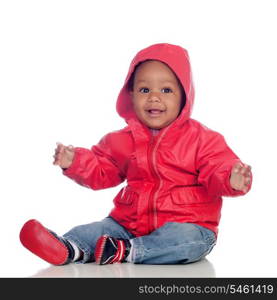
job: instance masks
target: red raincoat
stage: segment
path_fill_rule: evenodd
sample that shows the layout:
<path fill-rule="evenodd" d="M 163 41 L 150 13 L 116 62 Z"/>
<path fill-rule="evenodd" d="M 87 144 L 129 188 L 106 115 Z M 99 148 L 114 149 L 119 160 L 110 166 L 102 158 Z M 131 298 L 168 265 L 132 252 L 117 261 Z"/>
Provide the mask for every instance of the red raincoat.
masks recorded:
<path fill-rule="evenodd" d="M 222 203 L 222 196 L 237 196 L 245 193 L 231 189 L 229 178 L 232 167 L 240 160 L 227 145 L 222 135 L 209 129 L 198 122 L 190 118 L 194 100 L 194 90 L 190 64 L 188 54 L 186 50 L 178 46 L 167 44 L 157 44 L 144 49 L 137 54 L 131 63 L 129 71 L 117 101 L 117 110 L 120 116 L 126 120 L 128 126 L 121 130 L 110 133 L 103 137 L 98 145 L 93 146 L 90 150 L 82 148 L 75 148 L 75 155 L 72 165 L 63 173 L 80 184 L 96 190 L 115 186 L 126 180 L 127 184 L 117 195 L 114 200 L 114 207 L 110 213 L 112 217 L 128 230 L 136 236 L 146 235 L 167 222 L 189 222 L 203 226 L 217 233 Z M 127 83 L 137 64 L 148 59 L 154 59 L 166 63 L 175 73 L 179 79 L 186 93 L 186 104 L 178 118 L 168 126 L 162 129 L 157 136 L 153 136 L 148 128 L 137 119 L 133 111 L 130 97 L 127 88 Z"/>

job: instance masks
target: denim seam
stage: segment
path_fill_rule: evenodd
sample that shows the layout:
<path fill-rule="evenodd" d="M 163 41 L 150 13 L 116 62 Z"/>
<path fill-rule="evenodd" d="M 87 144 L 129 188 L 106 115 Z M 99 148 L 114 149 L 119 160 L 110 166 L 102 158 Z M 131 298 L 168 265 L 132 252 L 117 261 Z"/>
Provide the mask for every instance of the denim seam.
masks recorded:
<path fill-rule="evenodd" d="M 143 239 L 139 237 L 137 238 L 132 239 L 133 247 L 134 247 L 133 251 L 133 255 L 132 260 L 134 263 L 141 263 L 143 259 L 144 255 L 145 252 L 144 247 L 142 240 Z"/>
<path fill-rule="evenodd" d="M 199 230 L 202 236 L 204 241 L 206 242 L 204 243 L 207 243 L 211 245 L 214 245 L 216 242 L 216 238 L 214 232 L 202 226 L 195 224 L 194 224 Z"/>

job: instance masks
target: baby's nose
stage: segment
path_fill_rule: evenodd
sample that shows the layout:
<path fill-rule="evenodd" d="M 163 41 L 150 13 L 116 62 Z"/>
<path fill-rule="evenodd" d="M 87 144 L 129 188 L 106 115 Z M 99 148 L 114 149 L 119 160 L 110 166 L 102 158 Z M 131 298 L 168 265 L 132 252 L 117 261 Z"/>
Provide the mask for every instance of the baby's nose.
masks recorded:
<path fill-rule="evenodd" d="M 149 93 L 149 95 L 148 100 L 151 101 L 160 101 L 160 97 L 158 92 L 153 92 Z"/>

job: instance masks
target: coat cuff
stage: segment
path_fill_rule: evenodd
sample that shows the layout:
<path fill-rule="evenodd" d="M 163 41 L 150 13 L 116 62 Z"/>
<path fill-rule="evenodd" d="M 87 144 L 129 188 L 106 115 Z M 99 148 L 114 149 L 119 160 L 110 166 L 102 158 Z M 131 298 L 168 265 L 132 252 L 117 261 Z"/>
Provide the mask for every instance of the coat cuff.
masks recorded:
<path fill-rule="evenodd" d="M 72 163 L 69 168 L 63 169 L 63 174 L 68 177 L 72 178 L 76 174 L 78 169 L 80 166 L 80 158 L 82 151 L 83 153 L 82 148 L 74 148 L 74 157 Z"/>

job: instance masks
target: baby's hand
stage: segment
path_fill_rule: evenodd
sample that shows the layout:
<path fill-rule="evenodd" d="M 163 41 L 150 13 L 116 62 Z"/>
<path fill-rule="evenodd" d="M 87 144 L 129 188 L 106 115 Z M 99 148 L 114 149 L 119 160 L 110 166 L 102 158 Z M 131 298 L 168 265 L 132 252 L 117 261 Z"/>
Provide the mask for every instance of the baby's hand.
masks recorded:
<path fill-rule="evenodd" d="M 239 164 L 234 165 L 231 172 L 230 183 L 231 187 L 236 190 L 245 192 L 246 193 L 248 189 L 251 182 L 251 167 L 247 165 L 242 165 L 241 163 L 237 163 Z"/>
<path fill-rule="evenodd" d="M 54 160 L 53 164 L 55 165 L 59 165 L 60 167 L 65 169 L 69 167 L 72 163 L 74 156 L 75 152 L 74 151 L 74 147 L 70 145 L 71 146 L 64 146 L 63 144 L 57 143 L 57 147 L 55 150 Z"/>

